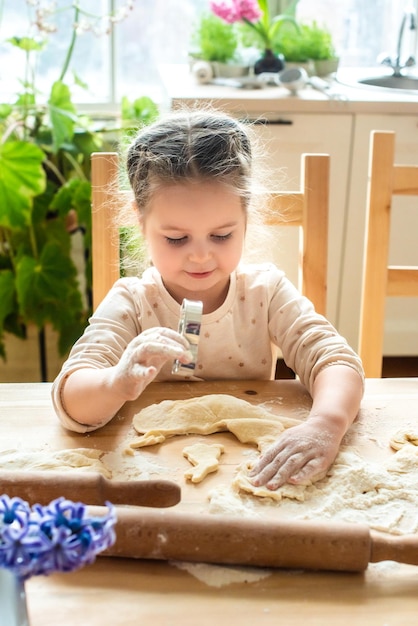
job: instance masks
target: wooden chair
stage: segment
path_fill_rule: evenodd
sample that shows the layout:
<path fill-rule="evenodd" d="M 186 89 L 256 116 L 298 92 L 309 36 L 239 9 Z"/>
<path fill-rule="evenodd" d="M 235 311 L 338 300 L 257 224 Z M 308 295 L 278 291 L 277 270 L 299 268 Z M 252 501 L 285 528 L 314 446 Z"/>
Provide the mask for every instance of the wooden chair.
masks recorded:
<path fill-rule="evenodd" d="M 369 170 L 362 292 L 360 319 L 359 350 L 367 377 L 381 378 L 382 369 L 385 309 L 386 296 L 418 296 L 418 266 L 392 266 L 388 264 L 391 218 L 392 199 L 394 195 L 418 195 L 418 166 L 395 164 L 395 133 L 391 131 L 372 131 L 370 139 Z"/>
<path fill-rule="evenodd" d="M 330 155 L 306 154 L 301 156 L 301 174 L 300 190 L 272 193 L 270 211 L 266 224 L 299 227 L 301 232 L 300 243 L 299 288 L 314 304 L 317 311 L 325 315 L 326 311 L 329 185 Z M 118 225 L 115 219 L 115 209 L 118 205 L 117 190 L 118 168 L 118 157 L 116 153 L 94 153 L 91 158 L 92 164 L 92 232 L 93 308 L 95 309 L 119 276 L 119 260 Z"/>

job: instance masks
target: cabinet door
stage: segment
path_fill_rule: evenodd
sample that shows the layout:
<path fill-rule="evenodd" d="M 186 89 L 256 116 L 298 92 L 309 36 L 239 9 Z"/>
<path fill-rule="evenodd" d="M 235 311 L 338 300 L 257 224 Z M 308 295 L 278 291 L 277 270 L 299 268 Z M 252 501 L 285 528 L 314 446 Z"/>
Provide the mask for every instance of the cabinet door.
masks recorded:
<path fill-rule="evenodd" d="M 340 306 L 337 315 L 337 323 L 340 330 L 354 347 L 358 348 L 359 316 L 361 292 L 368 168 L 369 140 L 371 130 L 393 130 L 396 134 L 396 162 L 407 164 L 418 164 L 418 116 L 392 115 L 356 115 L 351 172 L 346 242 L 343 258 L 343 276 Z M 387 298 L 386 309 L 384 348 L 384 355 L 418 355 L 418 298 Z M 396 197 L 393 204 L 392 223 L 389 257 L 390 264 L 403 264 L 418 265 L 418 198 L 412 197 Z"/>
<path fill-rule="evenodd" d="M 267 165 L 267 181 L 262 181 L 270 187 L 291 190 L 299 188 L 301 153 L 328 153 L 331 157 L 328 276 L 327 317 L 336 325 L 342 260 L 342 254 L 346 216 L 346 201 L 353 116 L 348 114 L 282 114 L 271 114 L 270 118 L 277 121 L 266 124 L 258 124 L 253 127 L 266 153 Z M 272 254 L 274 262 L 283 269 L 291 280 L 297 283 L 297 267 L 298 251 L 297 234 L 293 228 L 283 228 L 275 235 L 273 243 L 269 237 L 263 241 L 261 257 Z M 252 247 L 251 238 L 247 245 Z"/>

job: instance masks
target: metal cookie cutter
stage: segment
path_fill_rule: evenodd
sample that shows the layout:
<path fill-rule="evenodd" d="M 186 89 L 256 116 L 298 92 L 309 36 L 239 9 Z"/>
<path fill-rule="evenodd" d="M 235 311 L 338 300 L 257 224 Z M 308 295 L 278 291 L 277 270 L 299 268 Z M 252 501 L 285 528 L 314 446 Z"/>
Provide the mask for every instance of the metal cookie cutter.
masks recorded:
<path fill-rule="evenodd" d="M 180 314 L 178 332 L 184 336 L 189 343 L 190 350 L 193 356 L 192 362 L 185 364 L 181 363 L 176 359 L 173 365 L 172 372 L 174 374 L 190 373 L 190 371 L 195 369 L 196 365 L 203 307 L 202 301 L 194 301 L 183 298 Z"/>

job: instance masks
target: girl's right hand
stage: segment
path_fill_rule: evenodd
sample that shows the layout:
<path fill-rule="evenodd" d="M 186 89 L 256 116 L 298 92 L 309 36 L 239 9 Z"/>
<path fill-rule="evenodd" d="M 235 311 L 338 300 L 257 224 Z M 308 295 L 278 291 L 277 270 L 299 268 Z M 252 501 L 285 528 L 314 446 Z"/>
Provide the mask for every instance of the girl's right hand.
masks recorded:
<path fill-rule="evenodd" d="M 179 332 L 163 327 L 155 327 L 144 331 L 129 343 L 119 362 L 113 369 L 112 385 L 114 390 L 127 400 L 133 400 L 137 398 L 148 384 L 152 381 L 166 362 L 177 359 L 182 363 L 190 363 L 193 358 L 187 341 Z"/>

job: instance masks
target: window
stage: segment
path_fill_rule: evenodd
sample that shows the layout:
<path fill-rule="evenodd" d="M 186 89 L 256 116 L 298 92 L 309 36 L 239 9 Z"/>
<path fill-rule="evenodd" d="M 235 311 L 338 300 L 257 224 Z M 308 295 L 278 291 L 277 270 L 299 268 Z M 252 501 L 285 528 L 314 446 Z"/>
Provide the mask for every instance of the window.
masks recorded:
<path fill-rule="evenodd" d="M 72 67 L 87 88 L 72 87 L 73 101 L 91 103 L 118 102 L 123 95 L 133 99 L 147 94 L 158 101 L 162 95 L 158 69 L 160 63 L 187 63 L 191 29 L 200 12 L 208 8 L 209 0 L 132 0 L 133 8 L 127 18 L 116 25 L 113 36 L 85 32 L 77 38 Z M 333 34 L 343 66 L 371 66 L 376 64 L 376 59 L 381 53 L 395 54 L 400 24 L 403 10 L 412 3 L 417 12 L 417 0 L 375 0 L 369 3 L 362 0 L 347 0 L 338 3 L 333 0 L 298 0 L 298 19 L 315 19 L 321 24 L 326 24 Z M 7 38 L 14 36 L 22 37 L 29 34 L 28 26 L 33 9 L 27 0 L 3 0 L 3 17 L 0 26 L 0 67 L 3 98 L 13 99 L 19 88 L 19 81 L 24 79 L 24 53 L 6 42 Z M 47 92 L 52 82 L 58 78 L 71 40 L 73 13 L 67 7 L 52 18 L 57 27 L 57 32 L 51 34 L 47 50 L 39 55 L 39 64 L 35 73 L 39 77 L 37 88 L 42 92 Z M 126 5 L 126 0 L 80 0 L 81 7 L 92 14 L 106 14 L 111 6 L 117 9 Z M 416 30 L 405 32 L 404 54 L 416 53 Z M 66 0 L 58 0 L 55 4 L 59 10 L 71 5 Z M 31 0 L 30 4 L 51 5 L 51 0 Z M 97 22 L 96 27 L 103 27 L 103 23 Z"/>
<path fill-rule="evenodd" d="M 327 25 L 332 32 L 341 60 L 341 64 L 345 66 L 375 66 L 378 57 L 384 53 L 395 57 L 399 30 L 404 10 L 408 7 L 412 6 L 418 16 L 417 0 L 373 0 L 373 2 L 362 0 L 345 0 L 337 3 L 333 0 L 299 0 L 298 7 L 298 18 L 303 19 L 315 19 Z M 417 30 L 410 32 L 406 28 L 403 52 L 406 56 L 417 53 Z"/>

